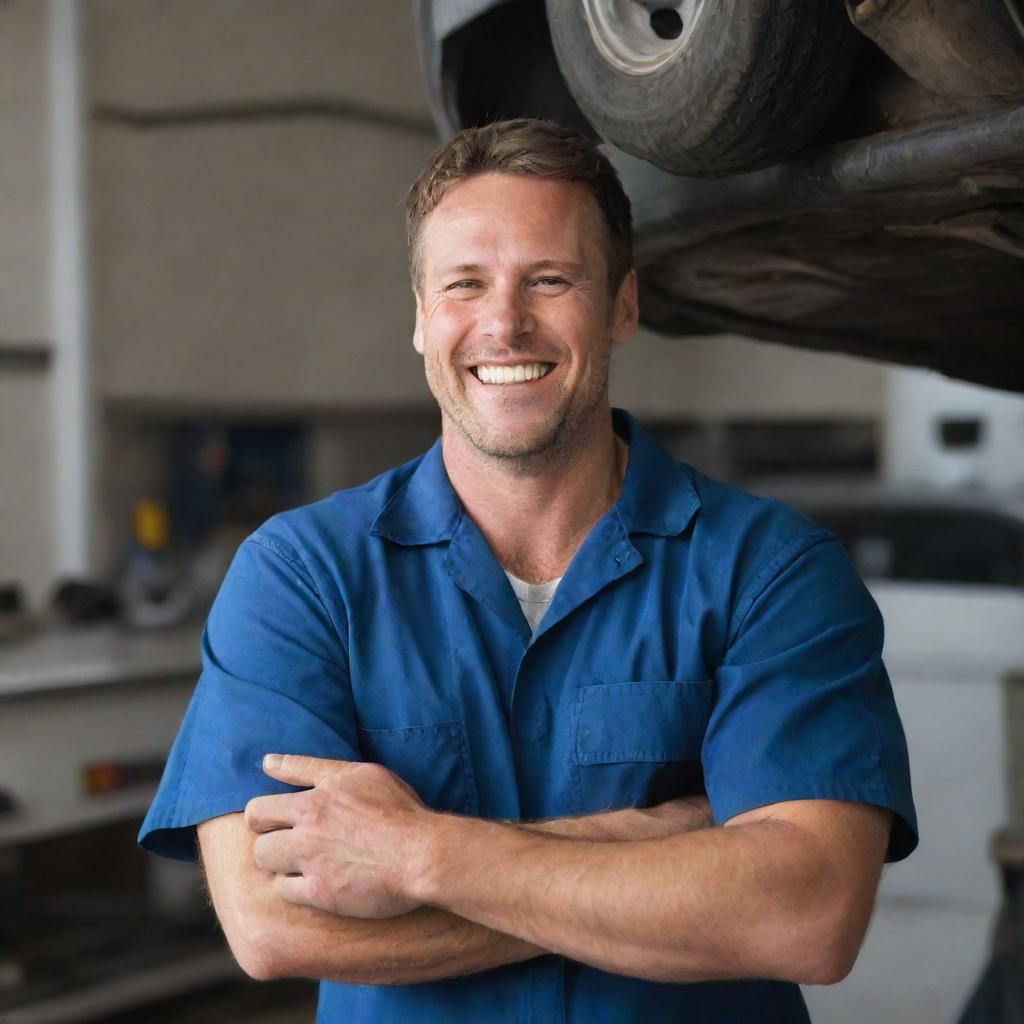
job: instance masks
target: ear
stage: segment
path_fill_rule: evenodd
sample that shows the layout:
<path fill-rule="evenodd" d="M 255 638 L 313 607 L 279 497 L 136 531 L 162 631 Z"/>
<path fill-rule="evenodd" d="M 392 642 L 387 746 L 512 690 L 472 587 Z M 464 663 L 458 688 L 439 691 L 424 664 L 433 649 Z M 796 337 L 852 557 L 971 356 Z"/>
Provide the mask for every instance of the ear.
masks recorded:
<path fill-rule="evenodd" d="M 635 269 L 631 268 L 624 277 L 615 296 L 611 337 L 613 344 L 624 344 L 632 339 L 637 330 L 639 317 L 638 294 L 638 283 Z"/>
<path fill-rule="evenodd" d="M 423 337 L 425 322 L 425 316 L 422 305 L 421 299 L 416 288 L 414 286 L 413 291 L 415 303 L 415 323 L 413 337 L 413 346 L 417 353 L 422 355 L 424 350 L 424 341 Z"/>

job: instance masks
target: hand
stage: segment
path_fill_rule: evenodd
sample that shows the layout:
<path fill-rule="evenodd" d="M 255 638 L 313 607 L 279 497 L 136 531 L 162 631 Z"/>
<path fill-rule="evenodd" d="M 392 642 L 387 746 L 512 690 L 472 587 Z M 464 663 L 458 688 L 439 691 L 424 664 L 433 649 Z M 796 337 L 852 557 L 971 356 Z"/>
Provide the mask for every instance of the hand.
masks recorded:
<path fill-rule="evenodd" d="M 672 827 L 672 832 L 693 830 L 713 827 L 715 823 L 707 795 L 700 794 L 670 800 L 649 808 L 642 809 L 642 813 L 665 822 Z"/>
<path fill-rule="evenodd" d="M 286 902 L 314 907 L 342 916 L 373 918 L 395 917 L 415 909 L 421 904 L 408 894 L 408 879 L 418 861 L 424 835 L 438 816 L 427 808 L 407 784 L 381 765 L 290 755 L 267 755 L 262 770 L 274 779 L 294 785 L 312 787 L 302 792 L 253 798 L 246 807 L 245 821 L 257 836 L 252 850 L 258 867 L 274 875 L 275 891 Z"/>

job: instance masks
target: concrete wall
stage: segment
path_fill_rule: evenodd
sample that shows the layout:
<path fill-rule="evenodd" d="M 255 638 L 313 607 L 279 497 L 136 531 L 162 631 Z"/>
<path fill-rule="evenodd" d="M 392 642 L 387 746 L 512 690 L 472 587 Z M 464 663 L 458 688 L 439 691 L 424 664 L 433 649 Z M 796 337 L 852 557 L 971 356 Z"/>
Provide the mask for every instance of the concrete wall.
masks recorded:
<path fill-rule="evenodd" d="M 100 391 L 107 398 L 177 400 L 202 405 L 333 407 L 426 401 L 420 362 L 412 349 L 413 305 L 408 281 L 401 199 L 434 144 L 430 138 L 385 126 L 354 121 L 270 120 L 265 122 L 172 127 L 146 132 L 101 124 L 93 134 L 94 329 Z"/>
<path fill-rule="evenodd" d="M 46 346 L 49 340 L 48 276 L 49 186 L 48 181 L 47 50 L 46 46 L 47 4 L 38 0 L 10 0 L 0 6 L 0 225 L 0 347 L 31 344 Z"/>
<path fill-rule="evenodd" d="M 91 95 L 95 104 L 139 111 L 182 109 L 258 101 L 306 100 L 314 97 L 334 102 L 347 101 L 362 110 L 375 110 L 428 124 L 428 104 L 420 81 L 410 0 L 108 0 L 89 0 Z"/>
<path fill-rule="evenodd" d="M 847 356 L 818 353 L 730 336 L 669 339 L 643 330 L 632 343 L 617 350 L 612 362 L 612 402 L 644 416 L 669 419 L 683 417 L 714 421 L 768 418 L 809 419 L 877 419 L 884 410 L 884 381 L 887 370 L 880 364 Z"/>
<path fill-rule="evenodd" d="M 427 395 L 411 344 L 413 310 L 408 283 L 401 200 L 435 144 L 419 79 L 411 15 L 405 0 L 346 2 L 227 0 L 198 4 L 185 0 L 94 0 L 90 7 L 88 59 L 95 120 L 92 142 L 94 301 L 99 390 L 107 398 L 191 403 L 196 406 L 322 408 L 424 403 Z"/>
<path fill-rule="evenodd" d="M 50 462 L 52 447 L 51 389 L 48 375 L 32 369 L 5 370 L 0 361 L 0 581 L 19 581 L 25 586 L 29 599 L 36 605 L 43 599 L 51 585 L 54 561 L 52 476 Z"/>
<path fill-rule="evenodd" d="M 50 190 L 48 173 L 47 4 L 36 0 L 10 0 L 0 6 L 0 268 L 0 580 L 21 582 L 34 602 L 40 601 L 50 584 L 53 566 L 51 370 L 48 355 L 52 347 L 49 301 Z"/>

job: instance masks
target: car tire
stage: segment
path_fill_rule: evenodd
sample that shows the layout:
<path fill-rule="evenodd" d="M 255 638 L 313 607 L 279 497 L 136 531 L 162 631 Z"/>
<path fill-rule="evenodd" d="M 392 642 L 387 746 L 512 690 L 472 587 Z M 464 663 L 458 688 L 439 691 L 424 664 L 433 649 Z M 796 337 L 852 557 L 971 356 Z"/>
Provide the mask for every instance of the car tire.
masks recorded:
<path fill-rule="evenodd" d="M 766 166 L 797 152 L 821 128 L 848 85 L 862 38 L 849 21 L 842 0 L 666 0 L 662 8 L 640 0 L 546 0 L 549 26 L 561 70 L 576 101 L 597 131 L 616 146 L 671 172 L 684 175 L 714 176 Z"/>

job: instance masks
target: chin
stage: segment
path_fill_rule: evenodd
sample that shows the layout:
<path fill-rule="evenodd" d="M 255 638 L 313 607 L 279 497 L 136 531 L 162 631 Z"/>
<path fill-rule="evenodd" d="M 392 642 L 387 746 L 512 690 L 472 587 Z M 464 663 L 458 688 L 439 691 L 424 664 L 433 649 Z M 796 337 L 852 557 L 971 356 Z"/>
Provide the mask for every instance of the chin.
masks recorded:
<path fill-rule="evenodd" d="M 561 423 L 553 426 L 547 425 L 533 431 L 481 432 L 468 438 L 481 453 L 492 458 L 513 461 L 534 460 L 549 454 L 556 448 L 561 434 Z"/>

